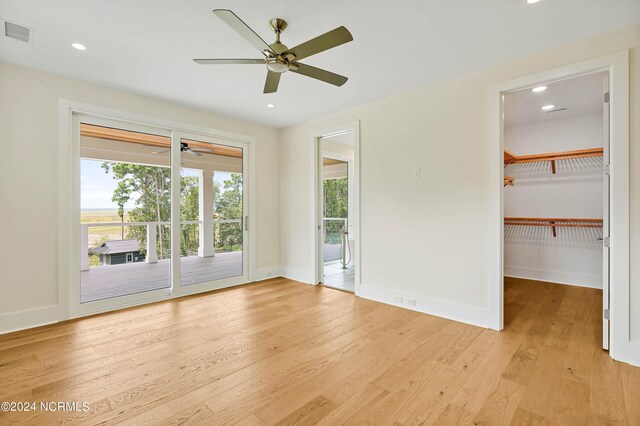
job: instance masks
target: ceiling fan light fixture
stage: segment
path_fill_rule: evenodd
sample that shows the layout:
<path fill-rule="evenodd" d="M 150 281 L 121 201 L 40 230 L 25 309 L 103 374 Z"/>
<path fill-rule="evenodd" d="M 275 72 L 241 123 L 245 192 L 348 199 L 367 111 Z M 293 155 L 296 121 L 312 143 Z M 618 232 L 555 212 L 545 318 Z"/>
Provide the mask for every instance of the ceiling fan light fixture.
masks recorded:
<path fill-rule="evenodd" d="M 283 73 L 287 71 L 288 71 L 289 67 L 287 63 L 283 60 L 278 58 L 268 58 L 267 61 L 267 66 L 268 70 L 277 73 Z"/>

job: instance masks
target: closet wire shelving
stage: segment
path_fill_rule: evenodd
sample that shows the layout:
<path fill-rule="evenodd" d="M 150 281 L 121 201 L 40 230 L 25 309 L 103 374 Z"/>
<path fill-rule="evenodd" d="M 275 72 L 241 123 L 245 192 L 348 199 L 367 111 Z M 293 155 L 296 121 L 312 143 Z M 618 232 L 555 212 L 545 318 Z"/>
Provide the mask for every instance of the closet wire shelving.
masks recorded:
<path fill-rule="evenodd" d="M 604 148 L 592 148 L 587 149 L 559 152 L 555 152 L 522 156 L 518 156 L 504 149 L 504 165 L 524 163 L 542 162 L 549 161 L 552 175 L 556 173 L 556 161 L 581 158 L 596 157 L 600 157 L 604 155 Z M 603 219 L 567 218 L 538 218 L 504 217 L 504 225 L 521 226 L 551 227 L 553 237 L 557 236 L 557 227 L 583 228 L 603 228 Z M 504 174 L 504 187 L 509 186 L 514 186 L 515 179 Z"/>

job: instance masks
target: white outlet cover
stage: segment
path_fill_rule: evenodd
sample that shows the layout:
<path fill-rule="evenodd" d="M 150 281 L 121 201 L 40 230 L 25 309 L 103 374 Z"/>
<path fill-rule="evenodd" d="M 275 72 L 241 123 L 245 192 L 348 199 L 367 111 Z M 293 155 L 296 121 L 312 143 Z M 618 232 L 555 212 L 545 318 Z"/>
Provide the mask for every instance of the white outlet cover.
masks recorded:
<path fill-rule="evenodd" d="M 419 168 L 414 168 L 412 174 L 414 178 L 420 178 L 421 174 L 421 169 Z"/>

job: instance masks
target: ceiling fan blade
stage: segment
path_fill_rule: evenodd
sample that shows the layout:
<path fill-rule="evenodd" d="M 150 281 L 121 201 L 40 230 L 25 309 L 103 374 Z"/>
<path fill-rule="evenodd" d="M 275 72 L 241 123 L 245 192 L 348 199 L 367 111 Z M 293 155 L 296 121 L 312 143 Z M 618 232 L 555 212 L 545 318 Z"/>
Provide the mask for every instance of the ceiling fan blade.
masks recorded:
<path fill-rule="evenodd" d="M 273 52 L 272 48 L 244 22 L 236 15 L 232 11 L 224 9 L 217 9 L 212 12 L 238 33 L 246 40 L 266 56 L 265 50 L 269 52 Z"/>
<path fill-rule="evenodd" d="M 268 71 L 263 93 L 267 94 L 268 93 L 274 93 L 277 91 L 280 79 L 281 73 L 271 72 L 273 71 Z"/>
<path fill-rule="evenodd" d="M 214 152 L 213 149 L 209 148 L 189 148 L 189 150 L 196 152 L 212 153 Z"/>
<path fill-rule="evenodd" d="M 323 81 L 336 86 L 342 86 L 349 78 L 328 71 L 311 66 L 299 63 L 294 64 L 297 65 L 297 70 L 295 67 L 291 67 L 290 70 L 292 72 L 303 75 Z"/>
<path fill-rule="evenodd" d="M 205 65 L 212 64 L 260 64 L 265 65 L 265 59 L 194 59 L 194 62 Z"/>
<path fill-rule="evenodd" d="M 193 156 L 197 156 L 198 157 L 202 155 L 203 154 L 197 153 L 199 152 L 194 152 L 190 147 L 189 149 L 185 149 L 182 151 Z"/>
<path fill-rule="evenodd" d="M 289 53 L 293 53 L 298 61 L 299 60 L 332 48 L 343 44 L 352 41 L 353 37 L 349 31 L 343 26 L 342 26 L 310 40 L 288 50 L 280 55 L 285 56 Z"/>

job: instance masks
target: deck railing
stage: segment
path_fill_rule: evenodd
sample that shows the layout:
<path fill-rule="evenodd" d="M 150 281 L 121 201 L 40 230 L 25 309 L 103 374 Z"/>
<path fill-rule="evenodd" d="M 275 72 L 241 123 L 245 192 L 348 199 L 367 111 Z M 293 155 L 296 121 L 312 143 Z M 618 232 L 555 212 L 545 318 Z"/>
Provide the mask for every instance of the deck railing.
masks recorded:
<path fill-rule="evenodd" d="M 146 226 L 146 257 L 145 261 L 148 263 L 158 263 L 157 244 L 157 227 L 163 225 L 170 225 L 171 221 L 156 221 L 154 222 L 105 222 L 81 223 L 80 242 L 80 271 L 87 271 L 90 269 L 89 256 L 89 228 L 98 227 L 117 227 Z M 213 225 L 220 223 L 241 223 L 241 219 L 218 219 L 212 221 Z M 203 225 L 203 221 L 181 221 L 180 225 Z M 203 239 L 200 239 L 200 245 L 204 243 Z"/>

